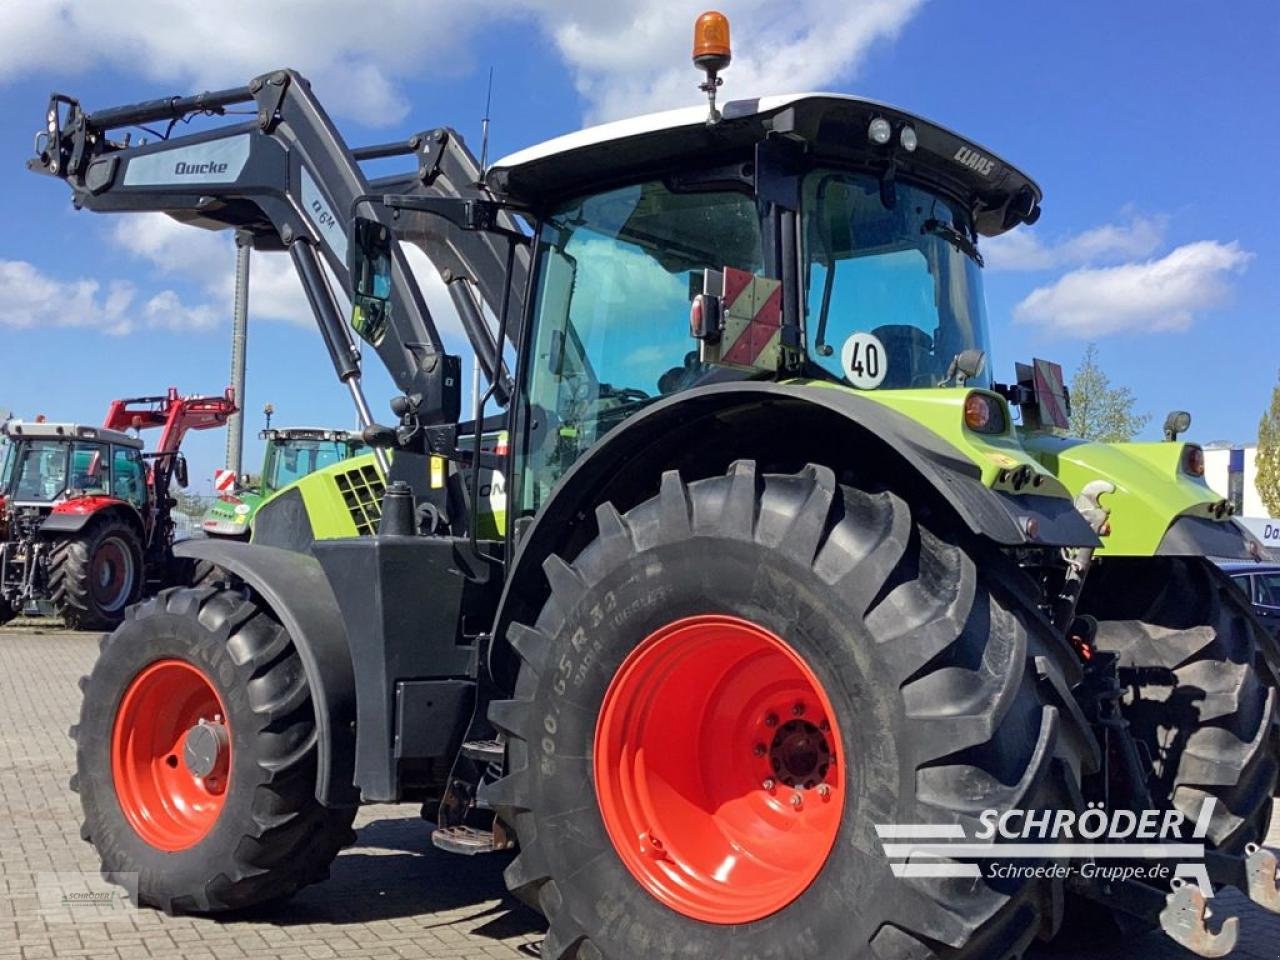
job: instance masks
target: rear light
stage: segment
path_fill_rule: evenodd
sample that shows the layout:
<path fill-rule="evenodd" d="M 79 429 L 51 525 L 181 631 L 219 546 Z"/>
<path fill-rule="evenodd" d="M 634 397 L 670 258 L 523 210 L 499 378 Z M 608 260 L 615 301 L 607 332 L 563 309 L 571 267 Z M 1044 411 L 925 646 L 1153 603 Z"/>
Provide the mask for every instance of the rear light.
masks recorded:
<path fill-rule="evenodd" d="M 1193 445 L 1189 445 L 1184 449 L 1183 460 L 1183 471 L 1193 477 L 1202 478 L 1205 473 L 1205 460 L 1203 448 Z"/>
<path fill-rule="evenodd" d="M 967 428 L 977 433 L 996 435 L 1006 433 L 1007 420 L 1003 403 L 999 398 L 986 393 L 972 392 L 964 400 L 964 421 Z"/>

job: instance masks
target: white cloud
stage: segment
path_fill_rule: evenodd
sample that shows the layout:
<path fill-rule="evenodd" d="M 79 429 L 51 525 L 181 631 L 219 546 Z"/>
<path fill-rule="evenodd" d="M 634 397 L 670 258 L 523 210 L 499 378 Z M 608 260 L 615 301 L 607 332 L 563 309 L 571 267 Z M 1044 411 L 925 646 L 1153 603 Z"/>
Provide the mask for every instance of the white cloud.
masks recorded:
<path fill-rule="evenodd" d="M 1148 256 L 1155 252 L 1163 241 L 1167 225 L 1167 218 L 1131 214 L 1126 222 L 1105 224 L 1046 244 L 1035 229 L 1022 228 L 982 241 L 982 252 L 988 266 L 992 270 L 1029 271 L 1121 261 Z"/>
<path fill-rule="evenodd" d="M 130 312 L 136 292 L 131 284 L 119 282 L 103 285 L 92 279 L 65 281 L 49 276 L 27 261 L 0 260 L 0 326 L 20 329 L 58 327 L 92 328 L 113 335 L 126 334 L 134 328 L 134 319 Z"/>
<path fill-rule="evenodd" d="M 228 322 L 228 314 L 206 304 L 188 305 L 183 302 L 177 293 L 172 290 L 166 290 L 151 297 L 141 308 L 140 314 L 146 321 L 148 327 L 180 331 L 201 331 L 214 329 Z"/>
<path fill-rule="evenodd" d="M 1061 334 L 1086 338 L 1122 332 L 1185 330 L 1194 322 L 1196 312 L 1222 305 L 1231 296 L 1227 276 L 1242 271 L 1253 255 L 1241 249 L 1238 244 L 1201 241 L 1180 246 L 1162 258 L 1103 268 L 1083 268 L 1068 273 L 1049 285 L 1036 289 L 1014 308 L 1014 321 L 1040 326 Z"/>
<path fill-rule="evenodd" d="M 232 231 L 210 231 L 183 224 L 162 213 L 147 213 L 123 217 L 113 225 L 112 236 L 118 246 L 153 265 L 162 275 L 182 277 L 197 284 L 211 301 L 206 306 L 179 309 L 172 320 L 158 324 L 173 329 L 209 329 L 212 315 L 230 320 L 233 308 L 235 283 L 235 246 Z M 286 322 L 312 329 L 315 322 L 290 256 L 277 252 L 255 252 L 250 260 L 249 297 L 251 323 L 261 320 Z M 439 273 L 419 248 L 405 243 L 406 257 L 442 336 L 456 341 L 464 335 L 451 300 Z M 341 309 L 349 309 L 349 302 L 336 283 Z M 162 303 L 178 303 L 175 295 Z"/>
<path fill-rule="evenodd" d="M 524 0 L 538 12 L 539 21 L 574 74 L 577 89 L 589 104 L 588 119 L 605 120 L 660 109 L 697 104 L 702 96 L 697 89 L 699 76 L 690 63 L 692 23 L 706 7 L 704 0 L 618 0 L 612 4 L 585 0 Z M 718 6 L 730 17 L 735 58 L 724 76 L 723 98 L 734 99 L 820 88 L 854 76 L 870 48 L 878 41 L 892 39 L 923 4 L 923 0 L 810 0 L 802 4 L 787 0 L 728 0 Z"/>
<path fill-rule="evenodd" d="M 231 0 L 185 4 L 176 16 L 172 0 L 51 0 L 43 3 L 0 3 L 0 82 L 57 64 L 63 70 L 91 71 L 106 66 L 177 86 L 176 90 L 239 86 L 262 72 L 289 64 L 307 75 L 330 111 L 371 125 L 399 123 L 411 109 L 402 87 L 410 78 L 471 69 L 471 38 L 478 24 L 529 19 L 552 41 L 572 73 L 592 119 L 608 119 L 652 109 L 693 104 L 700 98 L 689 56 L 693 20 L 705 7 L 705 0 L 517 0 L 498 6 L 478 0 L 380 0 L 354 9 L 348 0 Z M 925 0 L 807 0 L 727 0 L 721 6 L 734 22 L 736 59 L 726 75 L 726 96 L 736 98 L 820 87 L 853 76 L 873 43 L 894 37 Z"/>
<path fill-rule="evenodd" d="M 0 3 L 0 80 L 12 79 L 56 63 L 62 69 L 92 70 L 111 67 L 184 88 L 216 88 L 241 85 L 259 73 L 284 66 L 295 66 L 311 79 L 332 111 L 375 125 L 400 122 L 410 107 L 400 88 L 401 80 L 424 72 L 459 71 L 469 68 L 465 40 L 476 21 L 480 4 L 387 0 L 353 7 L 349 0 L 221 0 L 211 3 L 185 3 L 177 10 L 172 0 L 53 0 L 43 3 Z"/>

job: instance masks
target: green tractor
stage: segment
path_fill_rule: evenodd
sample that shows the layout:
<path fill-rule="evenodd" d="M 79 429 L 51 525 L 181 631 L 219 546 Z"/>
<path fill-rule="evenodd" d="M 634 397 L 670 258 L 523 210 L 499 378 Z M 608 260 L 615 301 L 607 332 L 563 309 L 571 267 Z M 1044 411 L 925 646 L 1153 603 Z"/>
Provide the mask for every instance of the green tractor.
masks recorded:
<path fill-rule="evenodd" d="M 255 515 L 263 504 L 301 479 L 317 471 L 358 456 L 367 449 L 359 435 L 348 431 L 319 428 L 295 428 L 266 428 L 258 435 L 265 443 L 264 459 L 258 483 L 220 496 L 204 515 L 201 526 L 207 536 L 242 540 L 250 539 Z"/>
<path fill-rule="evenodd" d="M 105 872 L 138 876 L 140 904 L 210 914 L 279 899 L 325 876 L 363 802 L 423 804 L 437 847 L 466 856 L 519 850 L 504 872 L 509 889 L 547 915 L 546 960 L 1014 958 L 1039 939 L 1090 929 L 1157 927 L 1206 957 L 1231 948 L 1235 927 L 1205 927 L 1205 886 L 1231 884 L 1279 912 L 1275 857 L 1261 849 L 1277 781 L 1276 648 L 1209 556 L 1255 557 L 1258 547 L 1206 484 L 1194 444 L 1084 444 L 1061 429 L 1067 396 L 1052 364 L 1029 364 L 1008 384 L 992 379 L 979 243 L 1039 218 L 1041 188 L 992 152 L 912 113 L 850 96 L 800 95 L 715 103 L 729 54 L 727 21 L 701 17 L 694 50 L 711 104 L 592 128 L 512 154 L 447 198 L 364 177 L 362 160 L 414 152 L 424 185 L 439 184 L 441 129 L 400 144 L 347 150 L 302 77 L 280 70 L 241 88 L 87 113 L 70 98 L 54 97 L 34 167 L 63 179 L 90 211 L 161 209 L 198 227 L 255 230 L 254 244 L 288 248 L 340 378 L 351 389 L 382 489 L 369 536 L 288 538 L 318 505 L 301 498 L 267 537 L 260 511 L 253 543 L 189 541 L 180 552 L 216 566 L 219 579 L 148 600 L 107 640 L 83 690 L 74 785 Z M 491 340 L 469 327 L 492 384 L 462 425 L 459 361 L 446 352 L 399 244 L 434 234 L 455 252 L 479 237 L 506 251 Z M 1104 813 L 1154 819 L 1204 856 L 1118 879 L 1088 867 L 1150 860 L 1114 835 L 1019 861 L 1034 826 L 1081 824 Z M 111 130 L 251 102 L 255 119 L 142 146 L 111 139 Z M 357 338 L 386 365 L 399 390 L 390 426 L 374 424 L 362 395 Z M 505 524 L 482 533 L 478 476 L 488 467 L 508 478 Z M 253 178 L 292 169 L 315 203 L 282 203 Z M 484 451 L 486 401 L 505 393 L 509 446 Z M 994 822 L 1020 843 L 952 847 Z M 323 264 L 352 297 L 350 324 L 343 322 Z M 334 484 L 335 510 L 360 500 Z M 504 382 L 502 354 L 517 358 L 514 379 Z"/>

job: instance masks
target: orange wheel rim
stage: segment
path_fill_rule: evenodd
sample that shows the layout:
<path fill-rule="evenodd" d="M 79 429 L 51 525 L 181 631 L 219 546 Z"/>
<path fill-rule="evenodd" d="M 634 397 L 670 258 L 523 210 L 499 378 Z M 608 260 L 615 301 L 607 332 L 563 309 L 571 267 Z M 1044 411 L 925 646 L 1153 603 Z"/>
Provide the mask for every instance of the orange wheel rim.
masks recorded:
<path fill-rule="evenodd" d="M 118 801 L 125 817 L 144 842 L 163 851 L 174 852 L 190 848 L 207 836 L 225 805 L 231 770 L 230 732 L 225 708 L 207 674 L 184 660 L 168 659 L 154 662 L 135 677 L 120 702 L 112 735 L 112 774 Z"/>
<path fill-rule="evenodd" d="M 739 924 L 759 920 L 788 906 L 814 882 L 836 842 L 844 806 L 844 756 L 833 709 L 820 681 L 798 653 L 774 633 L 746 620 L 719 614 L 680 619 L 654 632 L 626 658 L 605 695 L 594 741 L 594 773 L 601 813 L 613 846 L 629 872 L 652 896 L 680 914 L 708 923 Z"/>

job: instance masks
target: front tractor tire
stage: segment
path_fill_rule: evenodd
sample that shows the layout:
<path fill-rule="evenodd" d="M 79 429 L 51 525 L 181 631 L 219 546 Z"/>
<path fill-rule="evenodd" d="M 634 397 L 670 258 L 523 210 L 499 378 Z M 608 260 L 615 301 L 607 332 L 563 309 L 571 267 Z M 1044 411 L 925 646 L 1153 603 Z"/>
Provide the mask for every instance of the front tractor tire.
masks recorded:
<path fill-rule="evenodd" d="M 78 535 L 54 542 L 50 555 L 49 588 L 53 605 L 71 630 L 112 630 L 123 621 L 126 608 L 140 598 L 145 577 L 142 543 L 134 526 L 123 520 L 105 517 L 91 520 Z"/>
<path fill-rule="evenodd" d="M 876 825 L 963 824 L 972 829 L 981 810 L 1061 806 L 1079 774 L 1091 735 L 1044 697 L 1074 681 L 1079 667 L 1035 611 L 1031 585 L 1010 562 L 937 521 L 920 521 L 898 496 L 841 485 L 829 469 L 815 465 L 790 475 L 760 474 L 751 462 L 738 462 L 727 475 L 685 484 L 675 472 L 664 474 L 659 495 L 622 515 L 608 503 L 597 509 L 598 535 L 571 563 L 553 555 L 544 566 L 551 592 L 534 626 L 514 625 L 508 636 L 521 660 L 514 699 L 493 704 L 489 717 L 508 737 L 508 773 L 485 797 L 518 835 L 521 852 L 506 873 L 509 888 L 548 915 L 545 960 L 658 960 L 701 956 L 791 960 L 1017 957 L 1036 935 L 1051 935 L 1061 894 L 1049 881 L 897 877 Z"/>
<path fill-rule="evenodd" d="M 138 876 L 138 903 L 171 912 L 208 913 L 238 909 L 284 898 L 306 885 L 324 879 L 338 850 L 352 839 L 354 808 L 328 809 L 316 801 L 317 743 L 314 712 L 305 672 L 290 636 L 277 619 L 241 591 L 206 588 L 167 590 L 133 610 L 124 624 L 104 640 L 97 663 L 85 683 L 79 724 L 71 730 L 76 743 L 77 771 L 71 785 L 79 793 L 84 815 L 82 835 L 97 848 L 105 876 Z"/>

